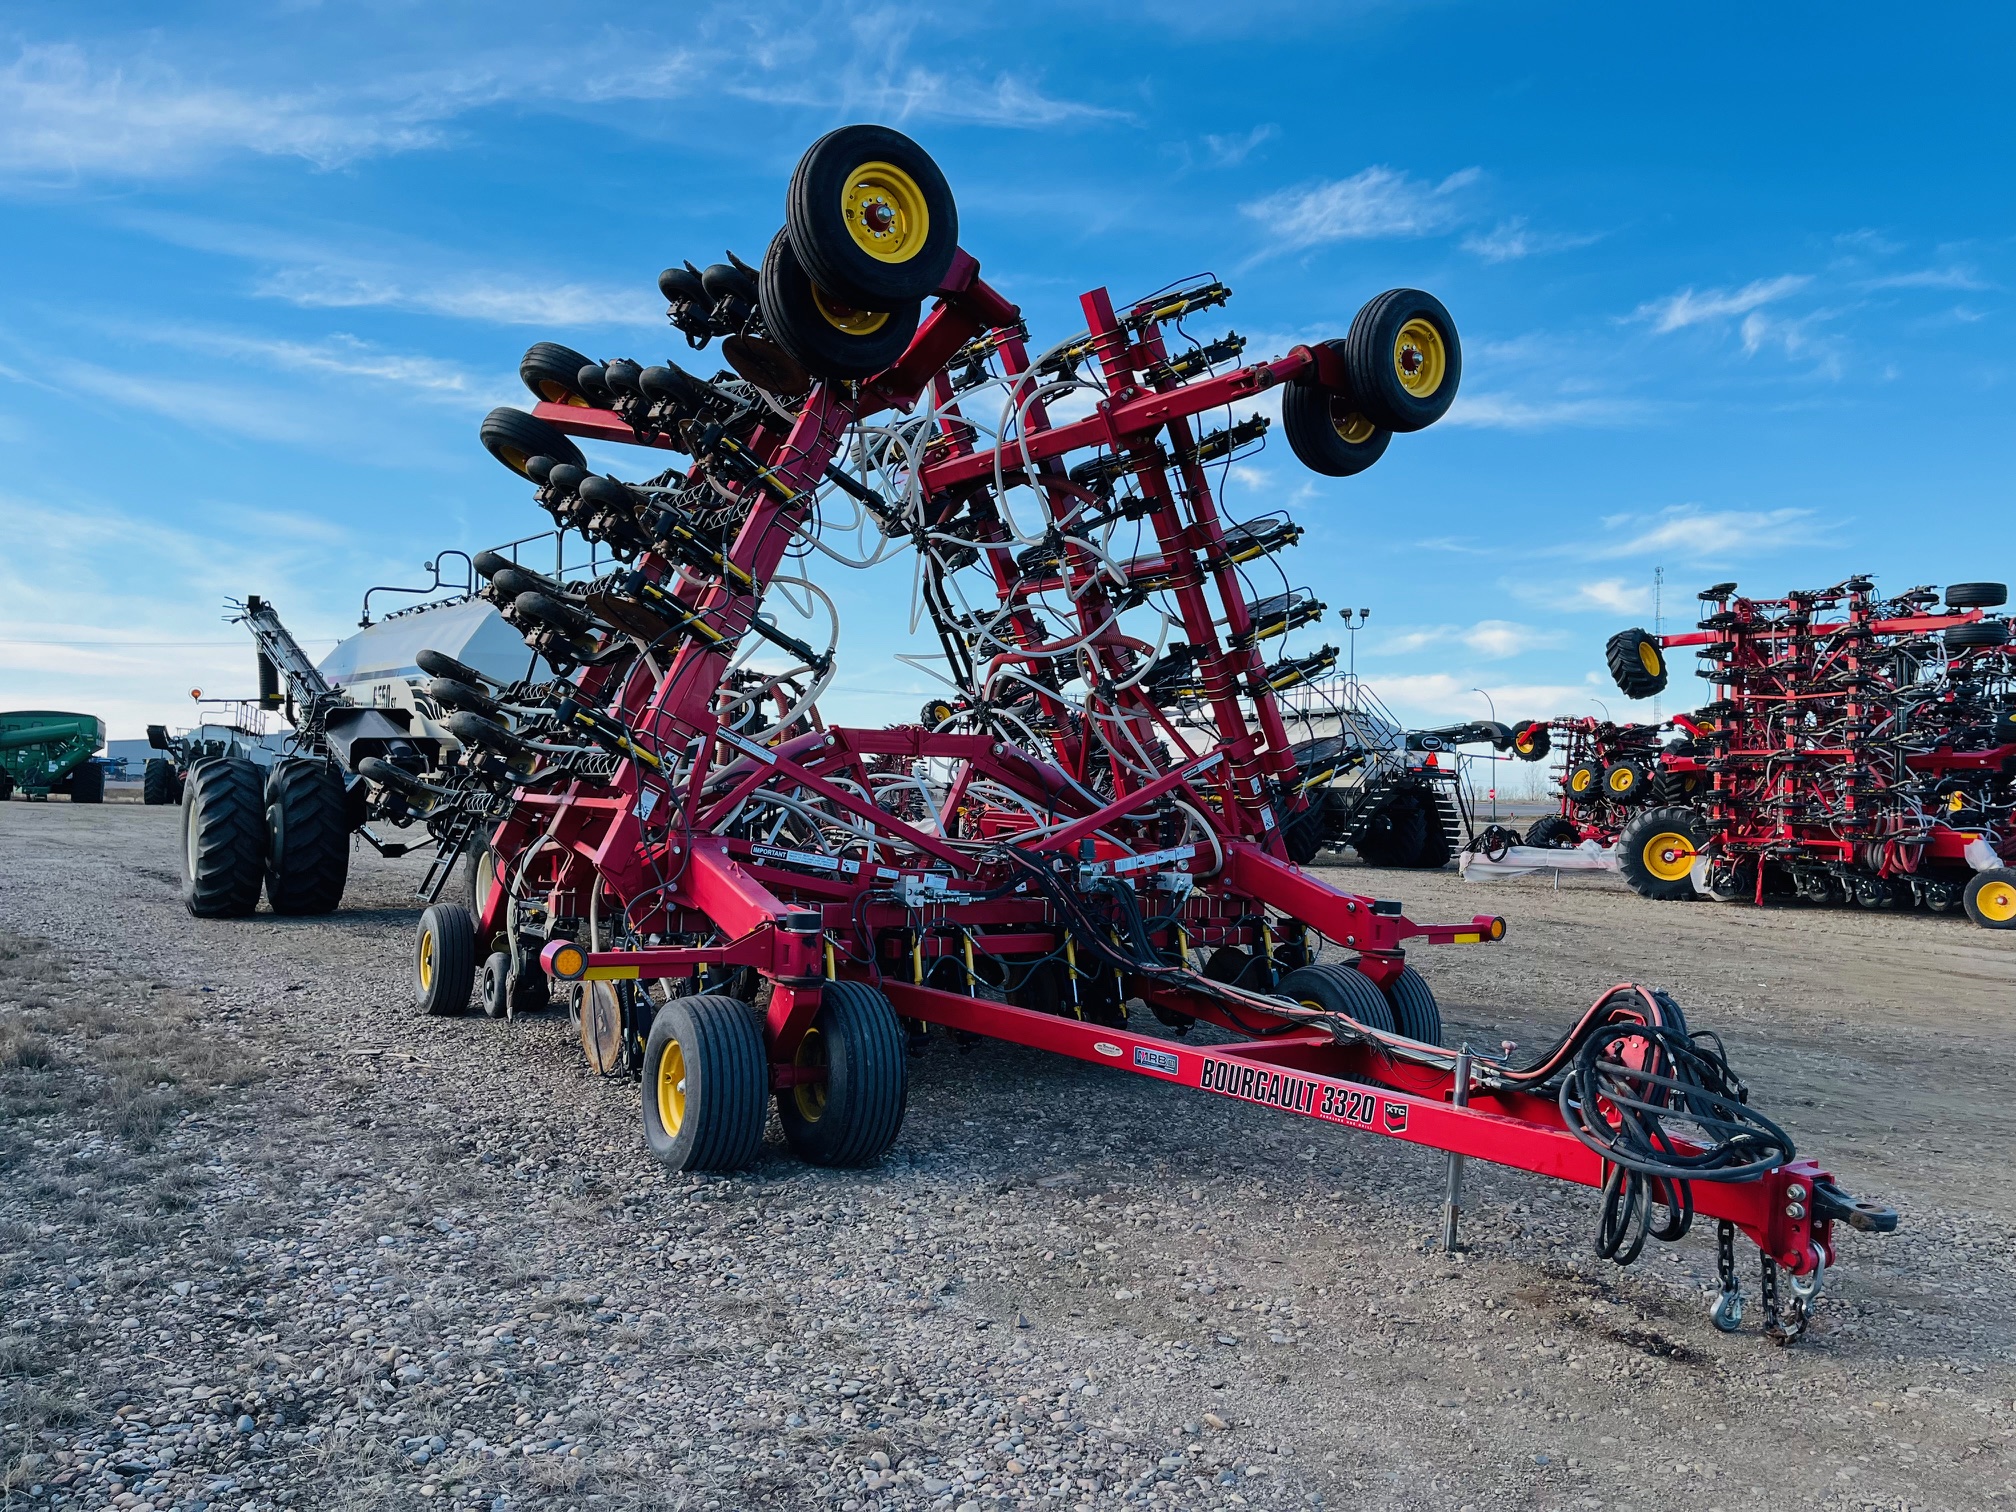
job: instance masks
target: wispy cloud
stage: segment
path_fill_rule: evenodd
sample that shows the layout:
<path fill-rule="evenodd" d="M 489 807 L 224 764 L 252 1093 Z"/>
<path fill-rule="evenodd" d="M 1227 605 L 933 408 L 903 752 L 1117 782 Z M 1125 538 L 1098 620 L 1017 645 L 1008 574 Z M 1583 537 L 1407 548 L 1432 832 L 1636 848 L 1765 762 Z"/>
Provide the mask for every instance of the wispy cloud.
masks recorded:
<path fill-rule="evenodd" d="M 1501 660 L 1535 650 L 1559 646 L 1565 643 L 1564 633 L 1502 619 L 1485 619 L 1468 626 L 1452 625 L 1427 626 L 1383 636 L 1366 648 L 1369 656 L 1404 656 L 1435 646 L 1459 645 L 1488 660 Z"/>
<path fill-rule="evenodd" d="M 1580 610 L 1600 610 L 1619 613 L 1636 613 L 1651 606 L 1652 594 L 1649 586 L 1630 582 L 1622 578 L 1612 577 L 1575 584 L 1564 607 Z"/>
<path fill-rule="evenodd" d="M 1563 553 L 1596 560 L 1636 557 L 1659 557 L 1690 562 L 1727 561 L 1785 547 L 1811 545 L 1825 539 L 1826 532 L 1812 510 L 1795 507 L 1766 510 L 1708 509 L 1693 505 L 1676 505 L 1651 514 L 1623 513 L 1604 517 L 1602 523 L 1608 539 L 1560 548 Z M 1834 519 L 1829 528 L 1846 522 Z"/>
<path fill-rule="evenodd" d="M 1969 291 L 1979 291 L 1997 287 L 1973 269 L 1956 265 L 1940 268 L 1928 268 L 1872 277 L 1861 281 L 1859 287 L 1872 291 L 1890 289 L 1939 289 Z"/>
<path fill-rule="evenodd" d="M 1489 263 L 1497 263 L 1572 249 L 1592 244 L 1601 238 L 1594 234 L 1549 233 L 1532 230 L 1522 216 L 1499 221 L 1489 232 L 1473 233 L 1463 239 L 1461 247 Z"/>
<path fill-rule="evenodd" d="M 1525 398 L 1503 393 L 1460 392 L 1447 414 L 1445 423 L 1484 429 L 1530 430 L 1569 426 L 1609 426 L 1636 423 L 1654 412 L 1655 407 L 1647 401 L 1616 398 Z"/>
<path fill-rule="evenodd" d="M 1789 275 L 1757 280 L 1735 290 L 1717 288 L 1697 292 L 1692 286 L 1664 298 L 1643 303 L 1634 310 L 1632 319 L 1649 322 L 1656 333 L 1663 334 L 1706 323 L 1729 319 L 1785 298 L 1806 287 L 1812 281 L 1809 275 Z"/>
<path fill-rule="evenodd" d="M 434 357 L 390 352 L 347 333 L 336 333 L 319 342 L 304 342 L 179 323 L 159 325 L 125 325 L 109 327 L 127 338 L 173 347 L 182 351 L 261 365 L 279 371 L 377 380 L 407 392 L 450 400 L 474 400 L 486 386 L 458 365 Z"/>
<path fill-rule="evenodd" d="M 1242 213 L 1266 227 L 1276 250 L 1291 251 L 1335 241 L 1421 237 L 1447 230 L 1463 215 L 1462 192 L 1481 178 L 1481 169 L 1466 168 L 1433 185 L 1416 180 L 1400 170 L 1373 165 L 1348 178 L 1283 190 L 1241 206 Z"/>
<path fill-rule="evenodd" d="M 1208 134 L 1203 138 L 1209 166 L 1222 168 L 1242 165 L 1261 145 L 1278 135 L 1278 128 L 1271 124 L 1262 124 L 1245 133 L 1230 135 Z"/>

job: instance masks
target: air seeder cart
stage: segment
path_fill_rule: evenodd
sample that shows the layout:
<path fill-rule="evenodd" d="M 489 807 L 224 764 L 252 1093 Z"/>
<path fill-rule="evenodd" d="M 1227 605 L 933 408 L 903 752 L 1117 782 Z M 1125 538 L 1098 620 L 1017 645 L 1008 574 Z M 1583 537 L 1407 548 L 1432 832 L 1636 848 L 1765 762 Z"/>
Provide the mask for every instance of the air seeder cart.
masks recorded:
<path fill-rule="evenodd" d="M 0 802 L 18 789 L 30 800 L 44 800 L 53 793 L 69 796 L 72 802 L 87 804 L 103 803 L 106 764 L 94 755 L 105 743 L 105 725 L 95 716 L 54 711 L 20 711 L 0 714 Z"/>
<path fill-rule="evenodd" d="M 1301 867 L 1322 841 L 1327 763 L 1297 755 L 1278 694 L 1328 668 L 1323 654 L 1267 654 L 1322 607 L 1283 564 L 1298 532 L 1283 515 L 1233 521 L 1220 506 L 1224 467 L 1266 431 L 1236 407 L 1277 388 L 1290 449 L 1317 473 L 1349 477 L 1443 414 L 1458 385 L 1461 352 L 1449 316 L 1430 295 L 1395 289 L 1364 306 L 1346 338 L 1245 364 L 1242 338 L 1193 339 L 1186 327 L 1231 295 L 1208 277 L 1117 306 L 1103 289 L 1083 296 L 1084 332 L 1033 354 L 1022 318 L 957 244 L 957 207 L 935 163 L 900 133 L 863 125 L 828 134 L 805 155 L 760 271 L 732 261 L 662 275 L 671 320 L 697 350 L 718 337 L 729 369 L 709 378 L 537 344 L 520 369 L 538 407 L 492 412 L 482 438 L 559 524 L 608 544 L 622 565 L 584 586 L 481 560 L 492 598 L 560 676 L 506 685 L 436 656 L 430 690 L 503 812 L 477 857 L 471 899 L 429 906 L 417 934 L 414 981 L 427 1012 L 464 1012 L 478 971 L 489 1012 L 565 992 L 591 1066 L 639 1078 L 647 1142 L 675 1169 L 732 1169 L 754 1158 L 773 1099 L 792 1149 L 820 1165 L 866 1165 L 890 1147 L 904 1115 L 910 1054 L 949 1032 L 1006 1039 L 1375 1135 L 1497 1161 L 1600 1189 L 1599 1248 L 1628 1263 L 1650 1235 L 1676 1239 L 1699 1212 L 1724 1224 L 1724 1323 L 1733 1326 L 1735 1232 L 1760 1245 L 1777 1333 L 1797 1334 L 1842 1222 L 1884 1229 L 1895 1216 L 1853 1200 L 1753 1108 L 1712 1036 L 1690 1032 L 1669 997 L 1629 985 L 1605 992 L 1558 1044 L 1530 1064 L 1445 1047 L 1439 1010 L 1409 947 L 1496 941 L 1502 920 L 1419 923 L 1398 902 L 1348 893 Z M 918 621 L 930 620 L 949 690 L 916 725 L 827 727 L 815 705 L 837 662 L 837 621 L 801 559 L 859 565 L 899 548 L 914 552 Z M 633 483 L 591 473 L 570 436 L 642 448 L 650 475 Z M 447 807 L 463 799 L 415 781 L 411 801 Z M 1780 1269 L 1795 1277 L 1791 1313 L 1774 1315 Z"/>

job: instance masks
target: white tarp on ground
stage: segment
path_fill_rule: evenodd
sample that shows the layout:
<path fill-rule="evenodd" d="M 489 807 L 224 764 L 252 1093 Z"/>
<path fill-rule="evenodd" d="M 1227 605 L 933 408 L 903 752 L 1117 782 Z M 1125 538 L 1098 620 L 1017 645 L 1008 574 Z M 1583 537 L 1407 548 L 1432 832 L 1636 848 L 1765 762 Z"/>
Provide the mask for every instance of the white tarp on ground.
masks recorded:
<path fill-rule="evenodd" d="M 1497 859 L 1473 852 L 1463 852 L 1459 858 L 1459 871 L 1466 880 L 1497 881 L 1544 871 L 1617 871 L 1618 863 L 1613 850 L 1593 840 L 1586 840 L 1572 848 L 1513 846 Z"/>

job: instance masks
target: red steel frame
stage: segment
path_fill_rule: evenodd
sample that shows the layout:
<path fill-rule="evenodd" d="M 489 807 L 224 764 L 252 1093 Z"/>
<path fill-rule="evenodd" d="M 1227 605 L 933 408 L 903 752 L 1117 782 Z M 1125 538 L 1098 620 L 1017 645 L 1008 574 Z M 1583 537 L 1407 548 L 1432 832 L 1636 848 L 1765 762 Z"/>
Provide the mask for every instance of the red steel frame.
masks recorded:
<path fill-rule="evenodd" d="M 1503 922 L 1485 915 L 1458 924 L 1416 924 L 1391 904 L 1339 890 L 1287 861 L 1280 824 L 1306 801 L 1203 466 L 1192 418 L 1304 375 L 1341 387 L 1332 350 L 1299 345 L 1284 357 L 1185 384 L 1169 374 L 1152 305 L 1119 316 L 1103 289 L 1082 300 L 1107 397 L 1085 418 L 1053 425 L 1039 402 L 1023 406 L 1018 436 L 979 450 L 944 373 L 955 352 L 984 335 L 1010 379 L 1027 371 L 1018 310 L 979 279 L 977 262 L 960 252 L 908 352 L 873 381 L 816 386 L 789 427 L 767 424 L 745 446 L 763 465 L 724 575 L 698 582 L 648 553 L 635 564 L 721 637 L 685 640 L 662 671 L 647 656 L 616 672 L 592 666 L 580 675 L 581 694 L 625 722 L 635 751 L 604 781 L 521 789 L 492 841 L 508 882 L 483 900 L 479 936 L 503 932 L 510 896 L 536 901 L 548 923 L 620 910 L 637 948 L 587 951 L 583 980 L 662 981 L 721 966 L 753 966 L 771 982 L 766 1035 L 775 1087 L 806 1079 L 792 1056 L 831 978 L 873 981 L 905 1018 L 1004 1039 L 1372 1133 L 1595 1187 L 1605 1163 L 1570 1133 L 1553 1101 L 1517 1092 L 1455 1091 L 1453 1074 L 1279 1015 L 1267 1037 L 1204 1048 L 999 1002 L 973 991 L 972 948 L 1006 958 L 1052 954 L 1068 937 L 1041 895 L 1010 891 L 979 840 L 1003 817 L 967 800 L 975 781 L 999 784 L 1046 814 L 1049 827 L 1017 848 L 1107 876 L 1188 872 L 1159 944 L 1173 961 L 1214 945 L 1293 954 L 1309 930 L 1357 954 L 1357 969 L 1382 986 L 1404 969 L 1406 943 L 1480 943 L 1502 937 Z M 825 727 L 759 746 L 723 729 L 714 711 L 730 659 L 848 427 L 886 409 L 908 410 L 933 390 L 940 433 L 921 481 L 934 518 L 965 508 L 1033 675 L 1041 663 L 1035 622 L 1017 607 L 1018 572 L 994 491 L 1003 481 L 1042 489 L 1057 519 L 1092 501 L 1062 468 L 1067 453 L 1095 448 L 1127 459 L 1160 547 L 1149 567 L 1179 606 L 1219 738 L 1201 751 L 1128 678 L 1145 648 L 1122 633 L 1112 594 L 1067 539 L 1059 575 L 1070 584 L 1089 662 L 1088 709 L 1105 728 L 1174 753 L 1154 777 L 1113 761 L 1111 801 L 1088 800 L 1082 783 L 1102 748 L 1091 728 L 1058 721 L 1050 752 L 1033 752 L 987 734 Z M 1799 1275 L 1833 1259 L 1831 1225 L 1804 1199 L 1828 1172 L 1802 1160 L 1743 1184 L 1696 1183 L 1698 1211 L 1737 1224 L 1778 1264 Z M 840 860 L 720 833 L 753 792 L 801 792 L 848 814 L 908 860 Z M 866 798 L 869 770 L 892 759 L 947 761 L 956 772 L 934 828 L 918 828 Z M 1146 816 L 1170 794 L 1211 832 L 1141 858 L 1109 836 L 1146 837 Z M 613 412 L 542 402 L 535 413 L 564 432 L 605 441 L 652 445 Z M 1122 992 L 1242 1035 L 1249 1032 L 1214 1001 L 1129 975 Z M 926 983 L 946 958 L 966 963 L 961 991 Z M 541 958 L 548 972 L 567 941 L 555 933 Z"/>
<path fill-rule="evenodd" d="M 1949 693 L 1940 702 L 1946 707 L 1917 735 L 1903 712 L 1910 688 L 1895 678 L 1899 649 L 1916 643 L 1923 661 L 1948 661 L 1937 645 L 1945 631 L 1984 620 L 1980 607 L 1925 613 L 1921 602 L 1880 600 L 1866 578 L 1831 589 L 1770 600 L 1736 596 L 1725 588 L 1697 630 L 1659 638 L 1666 649 L 1708 648 L 1715 690 L 1711 724 L 1701 735 L 1710 787 L 1695 800 L 1711 830 L 1704 852 L 1725 865 L 1746 867 L 1741 883 L 1761 903 L 1770 867 L 1832 867 L 1888 880 L 1968 874 L 1965 848 L 1984 835 L 2007 864 L 2016 857 L 2016 826 L 2010 826 L 2007 801 L 1927 813 L 1902 790 L 1928 779 L 1972 779 L 1984 789 L 2016 769 L 2016 741 L 1979 749 L 1956 749 L 1950 735 L 1972 710 Z M 2006 645 L 1964 650 L 1951 658 L 1985 662 L 1989 680 L 2007 692 L 2016 673 L 2016 652 Z"/>

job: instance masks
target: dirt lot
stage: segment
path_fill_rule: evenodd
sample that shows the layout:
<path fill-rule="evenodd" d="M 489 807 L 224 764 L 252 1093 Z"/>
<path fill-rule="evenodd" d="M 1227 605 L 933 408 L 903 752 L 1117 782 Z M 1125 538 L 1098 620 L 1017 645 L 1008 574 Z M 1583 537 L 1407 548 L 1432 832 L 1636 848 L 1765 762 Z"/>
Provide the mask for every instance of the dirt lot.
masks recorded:
<path fill-rule="evenodd" d="M 2010 1081 L 2016 942 L 1946 918 L 1646 904 L 1602 880 L 1467 887 L 1455 876 L 1349 871 L 1421 918 L 1499 909 L 1513 925 L 1505 945 L 1422 953 L 1454 1035 L 1536 1044 L 1613 982 L 1634 977 L 1674 988 L 1697 1023 L 1722 1030 L 1759 1100 L 1854 1189 L 1896 1203 L 1906 1225 L 1888 1240 L 1850 1234 L 1809 1338 L 1793 1351 L 1707 1327 L 1712 1229 L 1620 1271 L 1590 1254 L 1591 1195 L 1474 1165 L 1462 1256 L 1436 1251 L 1441 1164 L 1425 1153 L 1009 1047 L 937 1048 L 913 1063 L 909 1117 L 892 1157 L 865 1173 L 806 1169 L 774 1138 L 756 1169 L 732 1180 L 671 1179 L 643 1153 L 634 1087 L 589 1076 L 561 1018 L 422 1020 L 408 1003 L 411 864 L 360 858 L 344 912 L 320 921 L 192 922 L 175 898 L 175 809 L 0 804 L 0 1447 L 6 1506 L 727 1508 L 1401 1507 L 1985 1507 L 2016 1501 Z"/>

